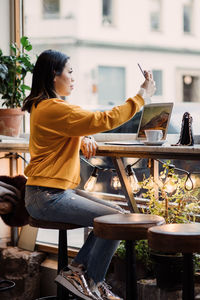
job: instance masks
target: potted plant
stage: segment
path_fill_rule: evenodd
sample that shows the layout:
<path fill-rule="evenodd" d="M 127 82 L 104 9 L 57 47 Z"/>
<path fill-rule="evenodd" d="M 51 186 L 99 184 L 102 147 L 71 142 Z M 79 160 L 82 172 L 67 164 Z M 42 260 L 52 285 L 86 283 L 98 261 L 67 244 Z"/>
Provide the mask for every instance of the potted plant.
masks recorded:
<path fill-rule="evenodd" d="M 29 41 L 27 37 L 23 36 L 20 40 L 21 49 L 14 43 L 10 45 L 12 53 L 11 55 L 4 55 L 0 48 L 0 93 L 2 101 L 2 109 L 0 109 L 0 135 L 19 136 L 21 122 L 24 112 L 22 112 L 20 108 L 24 99 L 26 90 L 30 90 L 30 87 L 24 84 L 24 80 L 27 74 L 28 73 L 33 71 L 33 65 L 30 58 L 28 52 L 33 48 Z"/>

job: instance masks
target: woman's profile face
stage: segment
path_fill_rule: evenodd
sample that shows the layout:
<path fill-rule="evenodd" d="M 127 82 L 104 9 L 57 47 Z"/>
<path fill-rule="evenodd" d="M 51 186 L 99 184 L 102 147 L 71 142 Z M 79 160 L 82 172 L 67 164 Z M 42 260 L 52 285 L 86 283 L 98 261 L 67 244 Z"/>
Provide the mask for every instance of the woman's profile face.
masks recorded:
<path fill-rule="evenodd" d="M 74 79 L 72 75 L 73 70 L 72 69 L 70 62 L 67 62 L 65 65 L 65 66 L 61 75 L 56 75 L 54 79 L 54 86 L 56 93 L 60 96 L 69 96 L 74 87 Z"/>

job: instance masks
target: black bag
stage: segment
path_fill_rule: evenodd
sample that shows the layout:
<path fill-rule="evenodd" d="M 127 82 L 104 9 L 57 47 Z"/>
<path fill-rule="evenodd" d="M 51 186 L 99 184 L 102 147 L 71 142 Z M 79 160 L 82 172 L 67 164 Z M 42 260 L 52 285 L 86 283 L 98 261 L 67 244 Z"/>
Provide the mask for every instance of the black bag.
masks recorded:
<path fill-rule="evenodd" d="M 191 114 L 187 112 L 185 112 L 182 119 L 181 131 L 178 143 L 175 145 L 182 145 L 193 146 L 194 144 L 194 142 L 192 130 L 192 122 L 193 120 Z"/>

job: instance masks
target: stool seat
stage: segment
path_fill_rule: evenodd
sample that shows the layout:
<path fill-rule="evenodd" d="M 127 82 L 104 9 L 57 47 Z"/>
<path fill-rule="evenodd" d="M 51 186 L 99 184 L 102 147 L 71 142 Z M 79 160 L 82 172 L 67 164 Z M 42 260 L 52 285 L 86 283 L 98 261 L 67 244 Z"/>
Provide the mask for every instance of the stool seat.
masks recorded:
<path fill-rule="evenodd" d="M 29 217 L 29 225 L 33 227 L 43 228 L 48 229 L 67 230 L 79 228 L 83 227 L 83 226 L 75 224 L 60 222 L 55 222 L 43 220 L 38 220 L 32 217 Z"/>
<path fill-rule="evenodd" d="M 136 267 L 134 245 L 135 247 L 135 240 L 147 239 L 148 228 L 152 226 L 164 224 L 165 222 L 164 218 L 159 216 L 146 214 L 138 214 L 132 213 L 126 214 L 122 214 L 118 213 L 120 214 L 115 214 L 98 217 L 94 219 L 94 234 L 99 237 L 104 239 L 115 240 L 125 240 L 126 258 L 126 300 L 138 300 L 137 285 Z"/>
<path fill-rule="evenodd" d="M 164 218 L 159 216 L 147 214 L 138 214 L 134 213 L 126 214 L 122 214 L 118 213 L 120 214 L 115 214 L 98 217 L 94 219 L 94 234 L 99 237 L 106 239 L 117 240 L 138 240 L 147 238 L 147 230 L 152 226 L 164 224 L 165 222 Z"/>
<path fill-rule="evenodd" d="M 200 224 L 167 224 L 160 226 L 151 227 L 148 231 L 148 239 L 150 248 L 158 251 L 173 252 L 192 253 L 196 252 L 200 252 Z"/>
<path fill-rule="evenodd" d="M 193 252 L 200 252 L 200 224 L 196 223 L 194 224 L 168 224 L 160 226 L 154 227 L 149 228 L 148 233 L 148 242 L 151 249 L 163 252 L 179 252 L 183 253 L 183 273 L 182 290 L 183 288 L 182 299 L 185 300 L 194 300 L 194 280 L 193 257 Z"/>

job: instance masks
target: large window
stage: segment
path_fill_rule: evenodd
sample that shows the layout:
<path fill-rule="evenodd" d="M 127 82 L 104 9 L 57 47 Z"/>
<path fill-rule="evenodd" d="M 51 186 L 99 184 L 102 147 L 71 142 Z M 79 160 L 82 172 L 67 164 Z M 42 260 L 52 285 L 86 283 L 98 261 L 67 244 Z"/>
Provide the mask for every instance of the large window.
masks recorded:
<path fill-rule="evenodd" d="M 161 1 L 159 0 L 150 0 L 150 27 L 152 31 L 160 31 L 161 29 Z"/>
<path fill-rule="evenodd" d="M 125 97 L 125 69 L 126 68 L 122 67 L 98 66 L 98 103 L 105 106 L 109 105 L 113 105 L 120 104 L 124 101 Z"/>
<path fill-rule="evenodd" d="M 33 59 L 45 49 L 53 49 L 61 51 L 70 56 L 73 67 L 75 80 L 75 88 L 68 101 L 87 108 L 103 110 L 109 106 L 117 105 L 123 103 L 125 99 L 136 94 L 144 79 L 138 70 L 137 61 L 146 69 L 151 71 L 155 65 L 153 72 L 157 89 L 155 97 L 150 98 L 152 102 L 172 101 L 177 102 L 181 105 L 187 105 L 184 101 L 200 102 L 200 56 L 199 45 L 200 27 L 195 23 L 192 13 L 194 9 L 193 1 L 185 0 L 145 0 L 139 1 L 131 0 L 127 1 L 111 0 L 22 0 L 24 12 L 24 34 L 29 37 L 33 47 Z M 38 236 L 38 240 L 53 243 L 56 237 L 48 231 L 48 234 L 43 233 Z M 190 33 L 194 29 L 195 33 L 190 44 L 182 32 Z M 195 13 L 200 11 L 200 0 L 195 0 Z M 106 173 L 102 173 L 106 181 L 109 181 Z M 131 123 L 129 132 L 133 132 L 133 127 Z M 190 103 L 189 108 L 193 104 L 198 105 L 198 103 Z M 89 176 L 83 169 L 85 177 Z M 184 66 L 182 72 L 177 73 Z M 81 229 L 80 236 L 84 236 Z M 103 191 L 107 191 L 103 186 Z"/>

